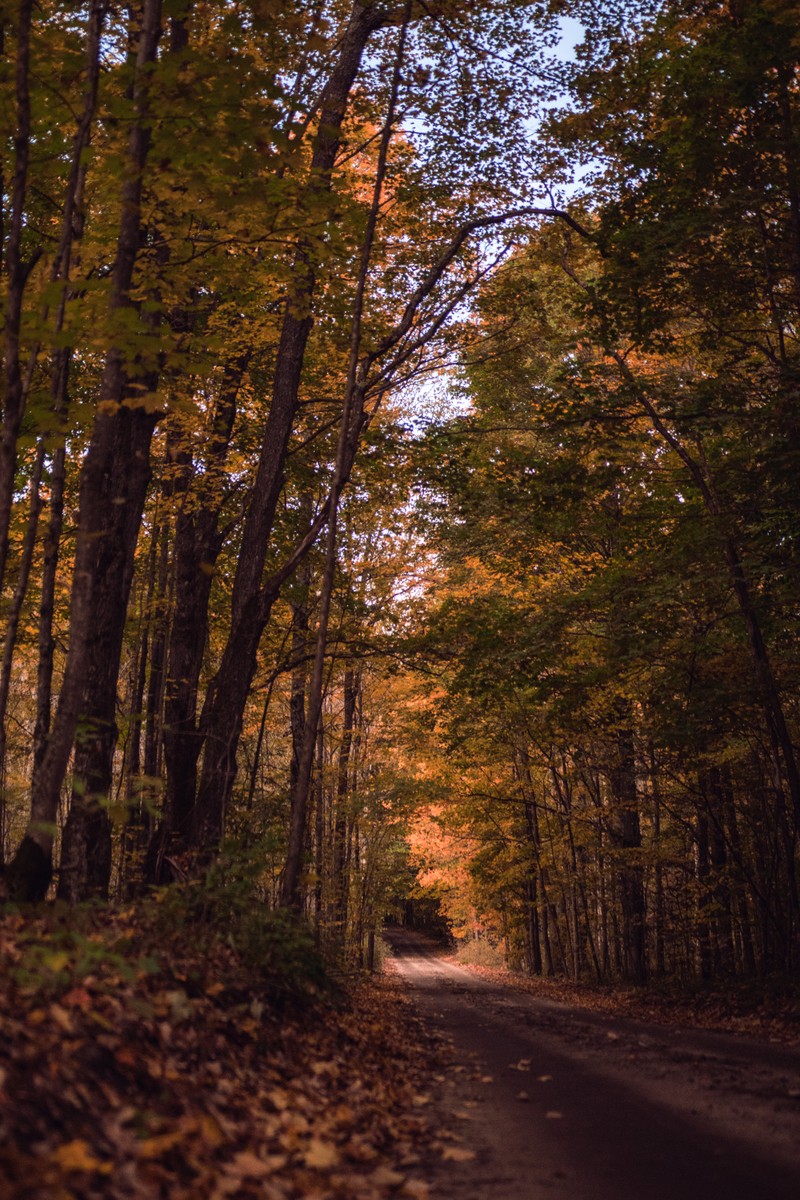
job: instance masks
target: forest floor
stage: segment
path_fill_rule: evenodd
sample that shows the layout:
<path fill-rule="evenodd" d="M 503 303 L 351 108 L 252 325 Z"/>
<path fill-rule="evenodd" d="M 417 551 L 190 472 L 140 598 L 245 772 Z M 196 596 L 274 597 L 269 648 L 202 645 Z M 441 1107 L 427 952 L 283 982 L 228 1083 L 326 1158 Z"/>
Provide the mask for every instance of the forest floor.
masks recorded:
<path fill-rule="evenodd" d="M 10 915 L 0 921 L 0 1193 L 3 1200 L 222 1200 L 229 1197 L 287 1200 L 378 1200 L 392 1195 L 423 1200 L 429 1195 L 420 1161 L 448 1155 L 459 1135 L 434 1130 L 424 1116 L 439 1049 L 402 1000 L 396 979 L 352 980 L 337 989 L 320 991 L 316 974 L 287 936 L 270 970 L 258 972 L 228 938 L 207 936 L 201 922 L 182 931 L 151 908 L 115 914 L 84 912 L 77 930 L 67 915 L 50 912 L 33 921 Z"/>
<path fill-rule="evenodd" d="M 800 1134 L 800 1054 L 776 1044 L 697 1031 L 672 1037 L 656 1024 L 670 1013 L 633 1020 L 635 998 L 522 980 L 505 972 L 460 968 L 412 934 L 390 934 L 395 953 L 382 977 L 325 984 L 312 948 L 279 924 L 253 942 L 253 922 L 237 925 L 234 915 L 171 905 L 167 900 L 118 912 L 45 910 L 33 920 L 9 913 L 0 922 L 0 1196 L 5 1200 L 381 1200 L 396 1196 L 420 1200 L 510 1200 L 560 1195 L 566 1200 L 627 1200 L 628 1196 L 738 1200 L 728 1174 L 750 1186 L 752 1200 L 780 1200 L 796 1191 Z M 771 1013 L 771 1036 L 790 1036 L 790 1014 Z M 680 1179 L 664 1167 L 662 1156 L 682 1164 Z M 763 1186 L 752 1190 L 755 1169 Z"/>

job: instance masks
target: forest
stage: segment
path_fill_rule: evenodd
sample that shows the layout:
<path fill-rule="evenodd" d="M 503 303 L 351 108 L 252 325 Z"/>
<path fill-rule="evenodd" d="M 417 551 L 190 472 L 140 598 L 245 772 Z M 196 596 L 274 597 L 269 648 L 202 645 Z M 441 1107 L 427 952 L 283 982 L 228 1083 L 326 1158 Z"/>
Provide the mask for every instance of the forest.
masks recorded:
<path fill-rule="evenodd" d="M 776 1048 L 740 1050 L 687 1107 L 687 1140 L 666 1138 L 663 1167 L 635 1166 L 664 1122 L 618 1087 L 595 1101 L 584 1058 L 688 1089 L 710 1042 L 663 1057 L 656 1027 L 613 1025 L 620 1013 L 796 1040 L 800 975 L 800 2 L 785 0 L 0 0 L 0 396 L 0 1194 L 12 1200 L 376 1200 L 462 1197 L 457 1172 L 516 1161 L 504 1200 L 533 1200 L 532 1173 L 545 1171 L 564 1199 L 795 1197 L 797 1158 L 748 1159 L 796 1115 L 799 1092 Z M 727 1078 L 746 1096 L 750 1129 L 703 1158 L 694 1120 Z M 482 1022 L 507 1009 L 539 1030 L 532 1045 L 459 1027 L 469 991 Z M 540 1107 L 541 1128 L 583 1128 L 566 1160 L 530 1130 Z M 628 1183 L 606 1184 L 599 1166 L 622 1128 Z M 494 1122 L 520 1145 L 480 1149 Z M 457 1132 L 488 1093 L 481 1133 Z M 450 1044 L 435 1023 L 446 1011 L 462 1034 Z M 563 1190 L 575 1169 L 595 1171 L 582 1191 Z M 563 1048 L 547 1061 L 558 1004 Z M 558 1090 L 579 1046 L 575 1089 Z"/>
<path fill-rule="evenodd" d="M 599 981 L 796 979 L 800 965 L 798 540 L 800 536 L 800 8 L 791 0 L 489 0 L 142 0 L 16 1 L 0 11 L 3 392 L 0 449 L 0 844 L 4 897 L 23 918 L 44 900 L 118 907 L 206 878 L 223 862 L 267 912 L 297 914 L 330 952 L 366 964 L 387 914 L 440 912 L 462 944 L 483 943 L 529 974 Z"/>

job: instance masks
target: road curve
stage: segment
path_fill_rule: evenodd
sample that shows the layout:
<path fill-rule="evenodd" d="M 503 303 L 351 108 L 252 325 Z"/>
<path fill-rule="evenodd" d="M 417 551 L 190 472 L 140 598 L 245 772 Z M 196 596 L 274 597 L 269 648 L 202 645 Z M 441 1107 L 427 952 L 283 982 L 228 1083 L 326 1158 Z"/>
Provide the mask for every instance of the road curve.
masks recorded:
<path fill-rule="evenodd" d="M 448 1158 L 433 1170 L 433 1196 L 448 1200 L 800 1200 L 800 1051 L 751 1039 L 617 1018 L 560 1005 L 481 978 L 441 958 L 426 941 L 402 929 L 386 934 L 392 953 L 391 968 L 406 982 L 419 1015 L 451 1043 L 451 1062 L 440 1082 L 439 1108 L 442 1125 L 460 1134 L 460 1146 L 475 1151 L 475 1160 L 462 1164 Z"/>

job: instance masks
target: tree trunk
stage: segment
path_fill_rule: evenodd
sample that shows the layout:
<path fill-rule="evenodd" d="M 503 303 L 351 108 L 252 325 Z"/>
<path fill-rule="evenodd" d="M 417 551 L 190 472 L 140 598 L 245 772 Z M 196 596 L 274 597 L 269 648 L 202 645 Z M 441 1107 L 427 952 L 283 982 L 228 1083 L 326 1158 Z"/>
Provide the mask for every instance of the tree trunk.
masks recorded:
<path fill-rule="evenodd" d="M 143 406 L 124 405 L 130 376 L 122 350 L 113 346 L 107 354 L 93 430 L 81 475 L 78 533 L 70 606 L 70 645 L 58 708 L 48 743 L 32 782 L 31 820 L 23 843 L 9 870 L 9 889 L 16 899 L 35 900 L 44 896 L 51 873 L 53 831 L 61 786 L 79 719 L 80 725 L 76 746 L 74 803 L 65 831 L 60 894 L 69 899 L 107 892 L 110 863 L 109 818 L 97 800 L 106 796 L 111 781 L 111 761 L 116 740 L 115 712 L 116 686 L 127 603 L 133 570 L 133 559 L 150 473 L 149 450 L 157 415 Z M 132 101 L 137 115 L 130 131 L 119 234 L 110 295 L 111 311 L 131 307 L 130 291 L 139 244 L 142 178 L 150 142 L 148 108 L 149 68 L 154 61 L 160 32 L 160 0 L 143 0 Z"/>
<path fill-rule="evenodd" d="M 711 897 L 709 884 L 710 866 L 709 839 L 709 819 L 702 813 L 697 813 L 695 821 L 695 854 L 696 880 L 698 888 L 697 907 L 697 945 L 699 957 L 700 979 L 706 983 L 712 978 L 713 970 L 711 943 L 711 931 L 707 911 L 711 903 Z"/>
<path fill-rule="evenodd" d="M 613 821 L 614 837 L 620 852 L 619 882 L 622 923 L 622 963 L 624 978 L 643 983 L 646 975 L 645 906 L 643 869 L 635 854 L 641 847 L 641 834 L 636 781 L 633 732 L 624 725 L 618 732 L 616 742 L 616 762 L 612 771 L 611 782 L 615 805 Z"/>
<path fill-rule="evenodd" d="M 24 295 L 31 264 L 24 263 L 22 255 L 31 131 L 31 110 L 29 89 L 32 0 L 20 0 L 17 6 L 15 84 L 14 170 L 10 183 L 10 214 L 5 251 L 7 286 L 3 336 L 3 375 L 4 389 L 0 435 L 0 588 L 4 582 L 9 544 L 9 531 L 13 501 L 17 455 L 17 442 L 25 405 L 24 383 L 21 358 L 21 333 Z"/>
<path fill-rule="evenodd" d="M 52 716 L 51 708 L 55 642 L 53 637 L 56 585 L 63 520 L 66 467 L 65 426 L 69 405 L 68 390 L 72 351 L 64 345 L 53 350 L 50 374 L 51 411 L 57 443 L 51 459 L 49 515 L 44 543 L 38 629 L 37 705 L 34 732 L 34 773 L 41 767 L 46 751 Z M 100 44 L 108 7 L 108 0 L 91 0 L 87 29 L 87 81 L 83 99 L 82 117 L 74 139 L 71 169 L 63 213 L 60 241 L 51 272 L 51 280 L 64 282 L 55 321 L 55 335 L 63 330 L 74 250 L 83 238 L 85 219 L 84 199 L 87 170 L 86 150 L 89 145 L 96 112 L 100 67 Z"/>
<path fill-rule="evenodd" d="M 15 589 L 6 618 L 6 628 L 0 672 L 0 867 L 5 862 L 7 735 L 6 720 L 10 689 L 14 654 L 21 613 L 27 593 L 41 507 L 40 485 L 44 460 L 44 447 L 40 444 L 37 448 L 36 458 L 30 484 L 29 514 Z"/>
<path fill-rule="evenodd" d="M 317 940 L 320 939 L 323 918 L 325 873 L 326 869 L 325 839 L 324 734 L 324 722 L 320 717 L 317 733 L 315 785 L 314 791 L 315 807 L 315 872 L 314 905 L 315 925 Z"/>
<path fill-rule="evenodd" d="M 245 522 L 232 599 L 232 627 L 219 669 L 207 694 L 200 726 L 205 743 L 202 773 L 198 790 L 194 837 L 202 844 L 214 846 L 222 834 L 222 821 L 235 779 L 237 748 L 247 695 L 255 670 L 258 646 L 275 598 L 262 594 L 262 577 L 283 479 L 287 451 L 298 405 L 301 378 L 312 321 L 311 310 L 317 287 L 314 241 L 304 236 L 298 246 L 292 274 L 292 288 L 286 306 L 277 353 L 270 408 L 264 434 L 251 505 Z M 356 3 L 340 44 L 339 56 L 323 92 L 318 129 L 313 140 L 308 189 L 309 207 L 317 206 L 331 192 L 332 174 L 350 95 L 370 36 L 386 19 L 385 15 Z"/>
<path fill-rule="evenodd" d="M 203 487 L 199 488 L 195 504 L 190 499 L 194 471 L 191 456 L 177 439 L 170 449 L 175 474 L 170 493 L 179 498 L 174 545 L 175 596 L 169 640 L 165 686 L 163 740 L 167 777 L 164 825 L 164 837 L 174 832 L 181 847 L 190 843 L 201 739 L 197 724 L 197 698 L 209 624 L 209 607 L 214 570 L 224 539 L 219 527 L 223 495 L 218 484 L 226 463 L 237 410 L 238 395 L 252 355 L 247 350 L 224 365 L 219 394 L 211 424 L 208 447 L 203 458 Z"/>
<path fill-rule="evenodd" d="M 346 939 L 349 885 L 347 865 L 347 844 L 349 824 L 350 777 L 350 758 L 353 739 L 354 719 L 359 681 L 357 673 L 349 663 L 345 669 L 343 685 L 343 706 L 342 729 L 338 760 L 332 859 L 332 917 L 334 938 L 339 945 L 344 945 Z"/>

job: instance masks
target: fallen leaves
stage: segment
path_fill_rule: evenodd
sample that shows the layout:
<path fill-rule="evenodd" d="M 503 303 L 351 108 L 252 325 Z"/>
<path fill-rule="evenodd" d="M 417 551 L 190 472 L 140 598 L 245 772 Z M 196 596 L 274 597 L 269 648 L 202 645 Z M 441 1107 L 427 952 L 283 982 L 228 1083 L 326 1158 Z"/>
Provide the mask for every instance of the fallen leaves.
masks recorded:
<path fill-rule="evenodd" d="M 109 1173 L 112 1168 L 111 1164 L 98 1159 L 90 1152 L 88 1144 L 83 1139 L 76 1139 L 57 1148 L 52 1154 L 51 1158 L 64 1172 L 70 1173 L 75 1171 Z"/>
<path fill-rule="evenodd" d="M 754 1036 L 795 1045 L 800 1044 L 800 999 L 796 992 L 788 997 L 782 993 L 770 996 L 746 983 L 737 988 L 733 984 L 715 991 L 688 994 L 677 986 L 673 993 L 662 987 L 628 989 L 557 979 L 532 978 L 501 968 L 459 963 L 461 967 L 478 976 L 550 1001 L 589 1011 L 606 1013 L 614 1017 L 630 1017 L 666 1025 L 687 1025 Z M 612 1030 L 606 1034 L 610 1042 L 620 1041 L 620 1034 Z"/>
<path fill-rule="evenodd" d="M 465 1163 L 474 1160 L 476 1156 L 475 1152 L 464 1147 L 454 1145 L 444 1146 L 441 1152 L 441 1156 L 444 1161 L 449 1161 L 459 1163 Z"/>
<path fill-rule="evenodd" d="M 304 1155 L 304 1161 L 307 1167 L 323 1170 L 331 1168 L 339 1162 L 340 1156 L 337 1147 L 331 1143 L 312 1137 L 310 1144 Z"/>
<path fill-rule="evenodd" d="M 419 1174 L 420 1153 L 430 1153 L 431 1138 L 426 1121 L 432 1050 L 394 985 L 388 980 L 358 987 L 349 1006 L 318 1003 L 312 1020 L 275 1009 L 269 996 L 250 985 L 231 949 L 221 944 L 211 962 L 182 943 L 142 970 L 134 948 L 113 950 L 105 963 L 101 945 L 92 943 L 91 971 L 76 979 L 62 951 L 45 950 L 41 982 L 27 976 L 22 986 L 6 970 L 0 998 L 4 1018 L 0 1051 L 0 1195 L 6 1200 L 148 1200 L 168 1196 L 170 1200 L 298 1200 L 383 1200 L 395 1196 L 426 1200 L 430 1192 Z M 12 921 L 5 921 L 1 968 L 20 959 Z M 468 1163 L 474 1152 L 451 1144 L 441 1152 L 446 1162 Z M 127 937 L 136 919 L 130 910 L 125 917 Z"/>

